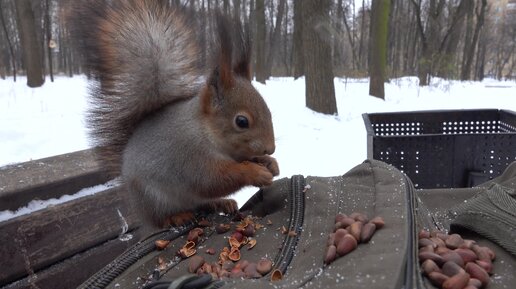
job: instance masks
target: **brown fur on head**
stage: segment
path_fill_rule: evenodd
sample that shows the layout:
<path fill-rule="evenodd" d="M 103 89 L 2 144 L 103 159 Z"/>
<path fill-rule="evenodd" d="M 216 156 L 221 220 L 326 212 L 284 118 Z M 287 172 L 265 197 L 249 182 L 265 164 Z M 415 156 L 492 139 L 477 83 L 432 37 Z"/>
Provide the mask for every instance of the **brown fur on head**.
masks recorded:
<path fill-rule="evenodd" d="M 262 97 L 251 84 L 251 72 L 250 63 L 251 59 L 249 34 L 246 28 L 245 31 L 237 21 L 233 22 L 236 32 L 232 31 L 229 20 L 219 15 L 217 19 L 218 53 L 218 60 L 201 93 L 202 109 L 202 114 L 210 128 L 219 149 L 236 161 L 242 161 L 251 160 L 257 156 L 272 154 L 275 150 L 274 137 L 270 111 Z M 238 36 L 235 43 L 232 36 Z M 235 53 L 232 48 L 238 49 Z"/>

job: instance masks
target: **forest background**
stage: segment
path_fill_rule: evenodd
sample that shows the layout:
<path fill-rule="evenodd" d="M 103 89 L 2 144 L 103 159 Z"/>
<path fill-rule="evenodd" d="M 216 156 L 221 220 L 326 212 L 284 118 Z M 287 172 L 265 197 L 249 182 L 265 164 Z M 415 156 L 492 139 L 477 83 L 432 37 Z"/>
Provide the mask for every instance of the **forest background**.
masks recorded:
<path fill-rule="evenodd" d="M 370 94 L 382 98 L 384 94 L 383 84 L 391 79 L 406 76 L 418 76 L 420 86 L 428 85 L 432 77 L 457 80 L 481 80 L 487 77 L 499 79 L 516 79 L 516 0 L 266 0 L 170 0 L 164 2 L 186 6 L 196 11 L 196 21 L 200 23 L 199 40 L 205 48 L 200 56 L 203 61 L 209 61 L 207 53 L 212 35 L 209 31 L 213 24 L 209 17 L 218 9 L 249 24 L 253 40 L 254 73 L 256 81 L 263 83 L 272 76 L 306 76 L 306 105 L 316 111 L 337 115 L 333 82 L 333 77 L 356 78 L 370 77 Z M 0 78 L 12 77 L 15 82 L 17 74 L 27 75 L 27 86 L 40 87 L 47 81 L 54 81 L 55 74 L 66 75 L 89 74 L 82 62 L 82 57 L 72 44 L 73 35 L 69 25 L 70 13 L 74 0 L 0 0 Z"/>

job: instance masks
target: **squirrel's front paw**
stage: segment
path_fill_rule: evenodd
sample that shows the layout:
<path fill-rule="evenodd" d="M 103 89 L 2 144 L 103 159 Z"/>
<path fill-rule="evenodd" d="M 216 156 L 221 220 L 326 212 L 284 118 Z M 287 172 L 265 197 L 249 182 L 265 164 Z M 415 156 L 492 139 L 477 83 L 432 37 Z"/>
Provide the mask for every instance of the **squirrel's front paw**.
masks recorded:
<path fill-rule="evenodd" d="M 253 161 L 266 167 L 273 176 L 275 176 L 279 175 L 279 167 L 276 159 L 268 155 L 263 155 L 265 156 L 261 156 L 253 158 Z"/>
<path fill-rule="evenodd" d="M 244 162 L 246 165 L 251 166 L 252 170 L 252 175 L 249 176 L 250 180 L 249 184 L 258 187 L 270 186 L 272 184 L 273 176 L 273 175 L 265 165 L 256 163 L 254 162 Z"/>

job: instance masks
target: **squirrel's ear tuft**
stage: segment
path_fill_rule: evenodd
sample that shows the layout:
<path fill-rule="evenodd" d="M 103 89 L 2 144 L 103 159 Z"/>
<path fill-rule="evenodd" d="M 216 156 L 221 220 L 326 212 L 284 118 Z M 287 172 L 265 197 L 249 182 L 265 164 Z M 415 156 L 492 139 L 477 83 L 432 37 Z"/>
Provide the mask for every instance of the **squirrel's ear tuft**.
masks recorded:
<path fill-rule="evenodd" d="M 247 22 L 243 28 L 238 20 L 235 20 L 238 33 L 239 37 L 238 42 L 238 54 L 234 68 L 234 72 L 238 75 L 244 77 L 250 81 L 252 77 L 251 64 L 250 65 L 251 57 L 251 43 L 250 39 L 249 26 Z"/>
<path fill-rule="evenodd" d="M 231 36 L 231 30 L 228 22 L 226 18 L 218 14 L 216 20 L 217 18 L 217 26 L 219 43 L 218 62 L 216 67 L 212 74 L 212 84 L 216 81 L 216 85 L 221 85 L 223 89 L 228 89 L 234 86 L 234 80 L 232 68 L 232 60 L 233 44 Z M 220 90 L 220 87 L 217 89 Z"/>

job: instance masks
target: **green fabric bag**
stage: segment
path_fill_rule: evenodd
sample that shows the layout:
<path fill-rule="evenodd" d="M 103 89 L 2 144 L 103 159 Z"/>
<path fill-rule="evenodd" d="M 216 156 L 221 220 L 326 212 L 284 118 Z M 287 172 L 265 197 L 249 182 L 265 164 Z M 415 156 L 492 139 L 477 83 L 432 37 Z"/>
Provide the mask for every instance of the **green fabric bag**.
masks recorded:
<path fill-rule="evenodd" d="M 513 247 L 502 244 L 510 244 L 516 225 L 512 219 L 497 228 L 494 232 L 496 238 L 484 232 L 475 232 L 475 226 L 468 226 L 468 215 L 480 206 L 463 208 L 464 200 L 474 198 L 479 200 L 470 203 L 482 203 L 485 195 L 502 185 L 509 192 L 516 188 L 516 163 L 509 167 L 506 173 L 499 178 L 481 186 L 467 189 L 415 190 L 410 180 L 396 168 L 379 161 L 367 160 L 342 176 L 332 177 L 311 177 L 295 176 L 278 180 L 269 188 L 258 191 L 240 210 L 245 213 L 259 218 L 257 222 L 264 226 L 257 230 L 255 236 L 256 244 L 252 249 L 240 248 L 241 258 L 255 263 L 264 257 L 273 261 L 273 271 L 281 271 L 281 280 L 271 282 L 271 273 L 259 279 L 230 278 L 222 280 L 213 280 L 207 275 L 201 277 L 188 273 L 189 260 L 178 257 L 177 252 L 185 245 L 188 231 L 201 224 L 196 223 L 155 233 L 126 252 L 80 286 L 80 288 L 157 288 L 379 288 L 435 288 L 421 275 L 418 258 L 418 232 L 422 229 L 456 230 L 482 244 L 490 246 L 497 254 L 494 270 L 494 280 L 488 288 L 514 288 L 515 280 L 516 257 L 507 250 Z M 381 215 L 386 225 L 376 232 L 368 243 L 361 244 L 353 251 L 328 265 L 323 264 L 327 240 L 335 225 L 335 216 L 340 213 L 349 214 L 360 211 L 370 218 Z M 218 261 L 220 249 L 228 245 L 228 237 L 232 231 L 224 234 L 215 233 L 216 224 L 231 223 L 234 216 L 211 214 L 202 217 L 211 224 L 203 229 L 205 233 L 197 247 L 197 253 L 210 263 Z M 156 250 L 155 241 L 160 239 L 172 240 L 165 250 Z M 217 250 L 213 256 L 205 252 L 210 248 Z M 497 202 L 502 208 L 505 202 Z"/>

